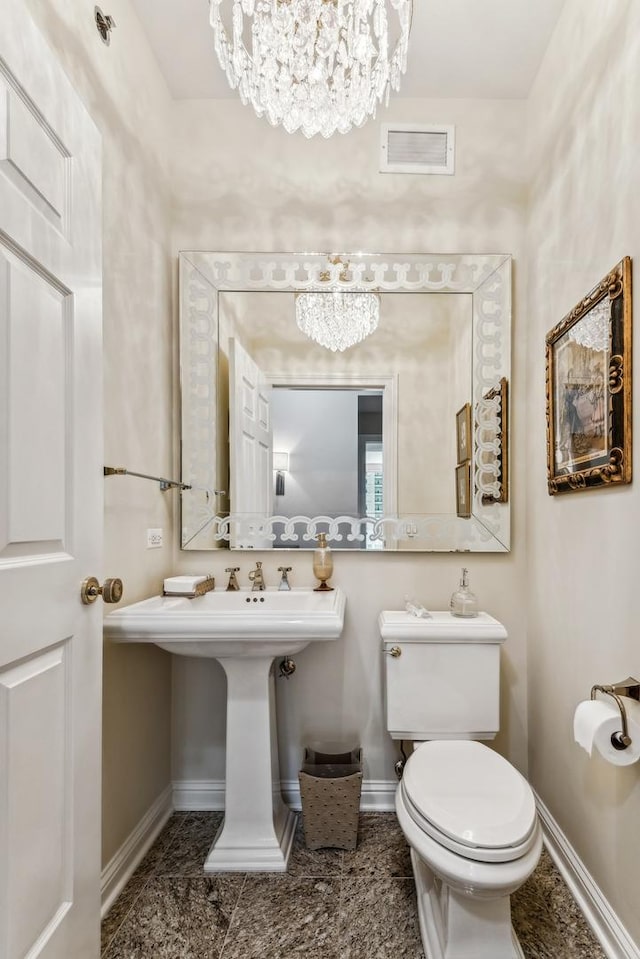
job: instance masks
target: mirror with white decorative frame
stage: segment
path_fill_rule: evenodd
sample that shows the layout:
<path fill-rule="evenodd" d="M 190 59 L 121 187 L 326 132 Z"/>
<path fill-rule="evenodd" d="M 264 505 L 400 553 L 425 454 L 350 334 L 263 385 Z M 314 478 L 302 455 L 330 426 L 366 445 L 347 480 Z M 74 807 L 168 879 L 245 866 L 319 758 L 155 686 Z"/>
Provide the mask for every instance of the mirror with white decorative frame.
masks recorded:
<path fill-rule="evenodd" d="M 180 254 L 180 358 L 182 414 L 182 481 L 192 487 L 182 491 L 182 549 L 310 549 L 324 531 L 332 548 L 361 550 L 504 551 L 510 549 L 510 512 L 507 480 L 508 446 L 506 385 L 510 376 L 511 260 L 507 255 L 291 254 L 190 252 Z M 468 404 L 472 438 L 464 470 L 459 469 L 459 412 Z M 355 343 L 339 342 L 347 333 Z M 323 294 L 305 300 L 301 293 Z M 462 495 L 460 477 L 468 477 Z"/>

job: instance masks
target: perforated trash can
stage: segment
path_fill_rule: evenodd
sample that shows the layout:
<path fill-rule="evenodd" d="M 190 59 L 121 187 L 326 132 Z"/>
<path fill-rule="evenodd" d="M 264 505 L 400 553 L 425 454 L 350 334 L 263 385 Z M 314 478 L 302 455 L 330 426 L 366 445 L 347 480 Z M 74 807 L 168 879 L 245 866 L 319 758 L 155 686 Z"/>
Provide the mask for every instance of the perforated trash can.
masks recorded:
<path fill-rule="evenodd" d="M 362 777 L 362 752 L 360 747 L 343 753 L 320 752 L 307 746 L 303 763 L 299 776 L 305 843 L 308 848 L 313 850 L 324 847 L 335 847 L 349 850 L 356 849 Z"/>

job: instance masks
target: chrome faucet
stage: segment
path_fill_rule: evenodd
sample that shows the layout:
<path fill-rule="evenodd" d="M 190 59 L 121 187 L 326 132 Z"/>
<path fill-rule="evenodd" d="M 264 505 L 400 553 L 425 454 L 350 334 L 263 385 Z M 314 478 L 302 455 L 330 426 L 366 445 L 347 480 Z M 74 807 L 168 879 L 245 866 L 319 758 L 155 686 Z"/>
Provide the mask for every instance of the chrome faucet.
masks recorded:
<path fill-rule="evenodd" d="M 227 591 L 238 591 L 240 587 L 239 586 L 236 575 L 240 568 L 238 567 L 225 568 L 225 572 L 230 573 L 228 584 L 226 588 Z"/>
<path fill-rule="evenodd" d="M 288 580 L 288 573 L 292 571 L 292 567 L 278 567 L 278 571 L 282 573 L 281 579 L 278 588 L 279 591 L 286 590 L 291 590 L 291 586 Z"/>
<path fill-rule="evenodd" d="M 264 591 L 266 588 L 262 568 L 262 561 L 256 561 L 256 569 L 249 572 L 248 577 L 252 584 L 251 591 Z"/>

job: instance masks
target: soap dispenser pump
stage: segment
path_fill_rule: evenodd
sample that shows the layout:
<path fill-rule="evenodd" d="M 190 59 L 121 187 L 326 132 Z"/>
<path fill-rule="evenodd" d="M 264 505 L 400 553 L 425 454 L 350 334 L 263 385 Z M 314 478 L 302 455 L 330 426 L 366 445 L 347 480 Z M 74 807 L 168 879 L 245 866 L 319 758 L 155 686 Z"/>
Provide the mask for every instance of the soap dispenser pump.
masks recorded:
<path fill-rule="evenodd" d="M 451 596 L 450 604 L 450 608 L 452 615 L 460 617 L 470 618 L 478 616 L 478 603 L 476 595 L 470 590 L 468 582 L 468 569 L 463 567 L 460 583 L 458 587 Z"/>

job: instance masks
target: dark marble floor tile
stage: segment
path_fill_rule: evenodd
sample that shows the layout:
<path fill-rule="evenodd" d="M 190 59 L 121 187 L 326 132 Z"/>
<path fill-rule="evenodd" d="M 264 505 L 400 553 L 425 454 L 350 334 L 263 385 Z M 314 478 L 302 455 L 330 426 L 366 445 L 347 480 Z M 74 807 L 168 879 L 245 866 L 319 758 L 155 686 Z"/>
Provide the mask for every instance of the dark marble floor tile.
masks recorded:
<path fill-rule="evenodd" d="M 605 959 L 605 955 L 588 926 L 576 903 L 545 849 L 537 868 L 531 877 L 512 897 L 512 920 L 526 959 Z"/>
<path fill-rule="evenodd" d="M 131 878 L 111 907 L 108 914 L 101 923 L 101 952 L 105 951 L 122 922 L 134 904 L 149 878 L 155 871 L 160 860 L 175 838 L 187 819 L 188 813 L 173 813 L 133 874 Z"/>
<path fill-rule="evenodd" d="M 301 955 L 308 959 L 342 959 L 338 946 L 338 914 L 340 883 L 339 879 L 321 878 L 301 878 L 285 876 L 254 876 L 248 875 L 228 933 L 221 959 L 288 959 Z"/>
<path fill-rule="evenodd" d="M 425 959 L 420 934 L 414 884 L 411 879 L 359 877 L 343 880 L 340 907 L 340 959 Z"/>
<path fill-rule="evenodd" d="M 408 847 L 394 813 L 363 813 L 360 817 L 357 848 L 353 851 L 344 851 L 343 872 L 345 876 L 357 876 L 362 875 L 388 877 L 409 878 L 413 875 Z"/>
<path fill-rule="evenodd" d="M 135 874 L 129 881 L 111 907 L 108 914 L 101 922 L 101 954 L 105 952 L 122 923 L 132 908 L 145 885 L 148 880 L 148 876 L 143 874 Z"/>
<path fill-rule="evenodd" d="M 308 877 L 320 877 L 339 876 L 342 870 L 343 850 L 330 848 L 315 850 L 307 849 L 305 845 L 303 825 L 300 817 L 297 826 L 294 841 L 288 864 L 287 874 L 291 876 Z"/>
<path fill-rule="evenodd" d="M 134 907 L 121 925 L 103 959 L 216 959 L 220 954 L 244 880 L 243 876 L 213 878 L 150 878 Z"/>
<path fill-rule="evenodd" d="M 301 825 L 297 829 L 287 875 L 264 874 L 203 876 L 203 863 L 222 818 L 222 813 L 188 813 L 173 816 L 102 923 L 102 959 L 286 959 L 303 955 L 308 959 L 423 959 L 408 848 L 393 814 L 368 813 L 361 815 L 357 850 L 306 850 Z M 512 898 L 512 916 L 526 959 L 606 959 L 559 873 L 545 851 L 536 872 Z"/>
<path fill-rule="evenodd" d="M 164 853 L 156 866 L 155 874 L 159 876 L 202 876 L 204 862 L 223 818 L 223 812 L 206 812 L 191 814 Z"/>
<path fill-rule="evenodd" d="M 154 874 L 160 861 L 188 820 L 189 813 L 173 813 L 157 838 L 146 854 L 134 873 L 134 878 L 138 879 L 141 876 L 148 877 Z"/>

